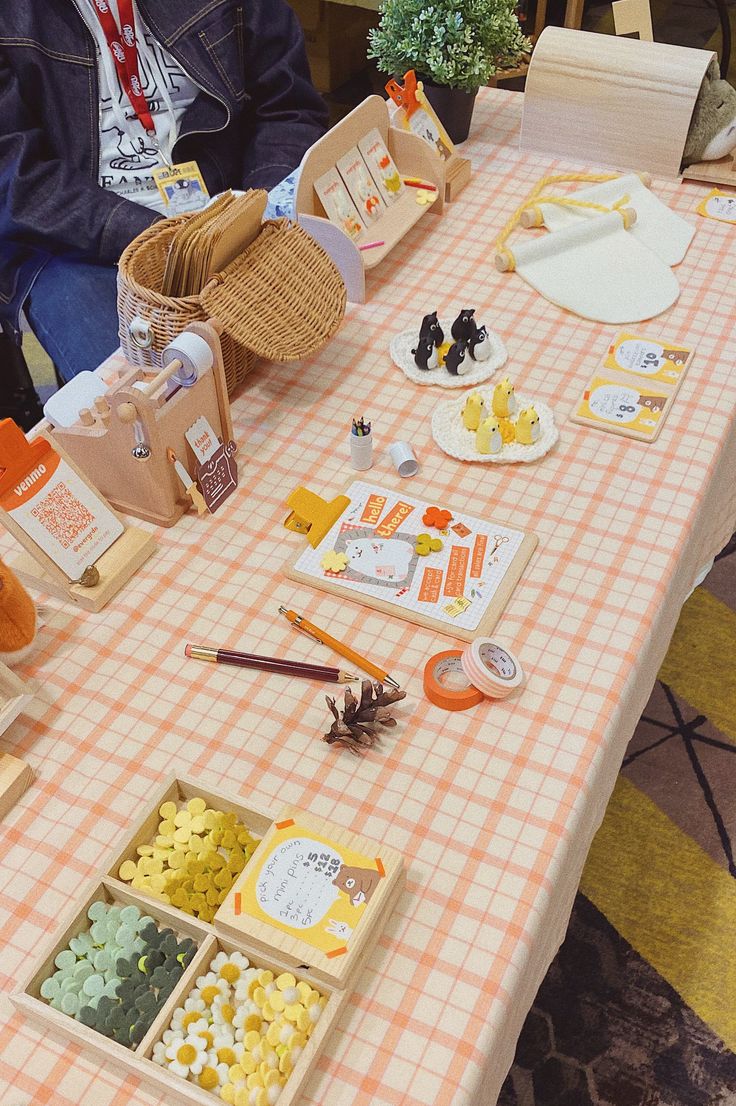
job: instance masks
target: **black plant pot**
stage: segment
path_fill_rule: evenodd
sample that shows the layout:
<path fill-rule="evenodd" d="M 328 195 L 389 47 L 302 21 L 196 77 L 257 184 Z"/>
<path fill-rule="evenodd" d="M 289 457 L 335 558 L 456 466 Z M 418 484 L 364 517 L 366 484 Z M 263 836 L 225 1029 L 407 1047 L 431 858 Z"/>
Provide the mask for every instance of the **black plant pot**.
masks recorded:
<path fill-rule="evenodd" d="M 422 77 L 424 90 L 430 103 L 438 116 L 453 143 L 461 143 L 468 138 L 469 130 L 478 89 L 470 92 L 444 85 L 438 85 Z"/>

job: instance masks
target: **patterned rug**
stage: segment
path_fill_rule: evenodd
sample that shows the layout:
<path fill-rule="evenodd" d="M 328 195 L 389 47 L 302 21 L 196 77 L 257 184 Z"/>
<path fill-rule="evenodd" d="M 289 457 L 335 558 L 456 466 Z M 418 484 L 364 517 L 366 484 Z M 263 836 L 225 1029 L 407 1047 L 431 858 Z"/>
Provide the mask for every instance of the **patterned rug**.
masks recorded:
<path fill-rule="evenodd" d="M 706 579 L 685 604 L 656 685 L 629 746 L 606 816 L 589 855 L 565 940 L 542 985 L 521 1033 L 514 1064 L 499 1097 L 498 1106 L 736 1106 L 736 691 L 736 534 Z"/>

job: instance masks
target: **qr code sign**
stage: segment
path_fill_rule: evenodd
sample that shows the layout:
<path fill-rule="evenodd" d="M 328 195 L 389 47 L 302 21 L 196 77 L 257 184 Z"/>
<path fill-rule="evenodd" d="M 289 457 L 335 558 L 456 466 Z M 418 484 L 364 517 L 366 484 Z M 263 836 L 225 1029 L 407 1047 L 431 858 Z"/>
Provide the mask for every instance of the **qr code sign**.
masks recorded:
<path fill-rule="evenodd" d="M 70 491 L 66 484 L 60 482 L 31 511 L 33 516 L 64 549 L 68 549 L 83 531 L 94 521 L 94 517 L 84 504 Z"/>

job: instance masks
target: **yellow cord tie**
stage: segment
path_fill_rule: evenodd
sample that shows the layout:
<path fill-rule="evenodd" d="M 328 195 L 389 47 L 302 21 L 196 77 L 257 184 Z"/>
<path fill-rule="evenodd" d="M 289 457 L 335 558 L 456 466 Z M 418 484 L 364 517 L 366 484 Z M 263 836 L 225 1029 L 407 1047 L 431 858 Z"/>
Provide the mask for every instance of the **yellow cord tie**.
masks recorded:
<path fill-rule="evenodd" d="M 503 271 L 513 271 L 515 267 L 515 259 L 513 253 L 505 244 L 507 240 L 520 222 L 522 213 L 529 208 L 534 208 L 538 202 L 551 202 L 563 205 L 582 207 L 609 213 L 620 208 L 629 201 L 630 196 L 626 195 L 609 207 L 565 196 L 542 196 L 541 193 L 551 184 L 565 183 L 582 181 L 587 182 L 603 182 L 620 178 L 620 174 L 616 173 L 598 174 L 578 173 L 550 175 L 539 180 L 522 204 L 516 209 L 499 234 L 495 243 L 496 261 L 504 261 Z"/>

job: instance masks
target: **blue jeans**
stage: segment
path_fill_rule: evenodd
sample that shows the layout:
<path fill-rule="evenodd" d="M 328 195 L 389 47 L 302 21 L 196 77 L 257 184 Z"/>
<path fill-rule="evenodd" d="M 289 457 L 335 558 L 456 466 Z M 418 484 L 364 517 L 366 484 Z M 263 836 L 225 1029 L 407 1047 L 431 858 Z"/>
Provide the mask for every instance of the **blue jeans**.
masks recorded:
<path fill-rule="evenodd" d="M 82 370 L 94 371 L 119 345 L 116 294 L 116 268 L 62 257 L 54 257 L 39 273 L 25 306 L 25 312 L 32 330 L 54 363 L 63 379 L 67 381 Z"/>

